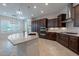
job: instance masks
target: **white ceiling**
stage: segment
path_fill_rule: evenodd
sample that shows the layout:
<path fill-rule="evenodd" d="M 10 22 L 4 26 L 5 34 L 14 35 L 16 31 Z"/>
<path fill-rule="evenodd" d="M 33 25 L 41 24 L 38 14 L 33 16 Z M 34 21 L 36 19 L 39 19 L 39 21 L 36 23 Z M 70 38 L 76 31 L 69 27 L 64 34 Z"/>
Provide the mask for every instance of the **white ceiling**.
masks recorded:
<path fill-rule="evenodd" d="M 7 6 L 3 6 L 2 3 L 0 3 L 0 15 L 5 15 L 5 16 L 12 16 L 12 17 L 17 17 L 16 11 L 20 8 L 21 11 L 22 11 L 23 15 L 25 18 L 33 18 L 33 17 L 39 17 L 43 15 L 50 14 L 51 12 L 52 14 L 58 13 L 63 8 L 64 8 L 64 6 L 66 6 L 67 5 L 67 3 L 50 3 L 46 6 L 45 3 L 7 3 Z M 44 11 L 44 13 L 41 13 L 41 10 L 43 10 Z M 34 6 L 37 6 L 37 8 L 34 9 Z M 35 16 L 32 16 L 32 14 Z M 5 12 L 6 12 L 6 13 Z M 5 13 L 5 14 L 4 14 Z M 12 15 L 13 15 L 13 16 Z"/>

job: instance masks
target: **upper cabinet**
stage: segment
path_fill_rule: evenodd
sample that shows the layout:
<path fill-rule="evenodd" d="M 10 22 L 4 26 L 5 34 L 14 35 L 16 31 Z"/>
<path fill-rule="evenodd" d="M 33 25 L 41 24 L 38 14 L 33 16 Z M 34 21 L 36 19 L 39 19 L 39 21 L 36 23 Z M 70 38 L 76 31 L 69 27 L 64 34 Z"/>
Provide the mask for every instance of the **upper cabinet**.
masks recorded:
<path fill-rule="evenodd" d="M 66 23 L 64 22 L 66 19 L 66 14 L 60 14 L 59 16 L 58 14 L 57 22 L 57 26 L 60 27 L 66 27 Z"/>
<path fill-rule="evenodd" d="M 74 11 L 74 25 L 75 27 L 79 27 L 79 5 L 77 5 L 72 9 L 74 9 L 73 13 Z"/>
<path fill-rule="evenodd" d="M 46 18 L 42 18 L 44 19 L 40 19 L 39 23 L 40 21 L 40 27 L 43 27 L 48 28 L 47 23 L 48 25 L 48 19 Z"/>
<path fill-rule="evenodd" d="M 36 29 L 37 25 L 36 21 L 32 21 L 31 24 L 32 22 L 31 28 L 32 26 L 31 30 L 32 32 L 36 32 L 37 30 Z"/>
<path fill-rule="evenodd" d="M 40 20 L 34 20 L 33 22 L 32 20 L 31 31 L 34 32 L 39 32 L 40 28 Z"/>
<path fill-rule="evenodd" d="M 66 21 L 65 23 L 66 18 L 66 14 L 61 14 L 56 17 L 58 18 L 50 19 L 48 21 L 48 28 L 53 27 L 66 27 Z"/>
<path fill-rule="evenodd" d="M 48 22 L 48 28 L 55 27 L 57 27 L 57 18 L 53 18 L 55 19 L 49 19 Z"/>
<path fill-rule="evenodd" d="M 48 25 L 48 19 L 46 18 L 42 18 L 44 19 L 40 19 L 32 21 L 32 32 L 38 32 L 39 36 L 39 37 L 44 38 L 46 38 L 46 32 L 48 27 L 47 23 Z"/>

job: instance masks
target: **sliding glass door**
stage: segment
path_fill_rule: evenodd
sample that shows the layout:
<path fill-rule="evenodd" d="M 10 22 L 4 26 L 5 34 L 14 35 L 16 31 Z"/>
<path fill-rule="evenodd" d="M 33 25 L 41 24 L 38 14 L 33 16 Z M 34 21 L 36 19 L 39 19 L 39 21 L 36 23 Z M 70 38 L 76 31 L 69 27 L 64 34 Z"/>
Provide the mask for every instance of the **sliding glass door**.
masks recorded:
<path fill-rule="evenodd" d="M 0 25 L 0 29 L 2 33 L 5 32 L 3 33 L 8 32 L 8 33 L 15 32 L 19 32 L 20 31 L 20 27 L 21 23 L 17 21 L 14 23 L 9 20 L 1 20 Z"/>
<path fill-rule="evenodd" d="M 11 18 L 7 17 L 9 18 L 5 17 L 0 17 L 0 33 L 16 33 L 23 32 L 24 31 L 28 33 L 31 32 L 31 19 L 27 19 L 23 21 L 24 20 L 19 19 L 15 19 Z"/>

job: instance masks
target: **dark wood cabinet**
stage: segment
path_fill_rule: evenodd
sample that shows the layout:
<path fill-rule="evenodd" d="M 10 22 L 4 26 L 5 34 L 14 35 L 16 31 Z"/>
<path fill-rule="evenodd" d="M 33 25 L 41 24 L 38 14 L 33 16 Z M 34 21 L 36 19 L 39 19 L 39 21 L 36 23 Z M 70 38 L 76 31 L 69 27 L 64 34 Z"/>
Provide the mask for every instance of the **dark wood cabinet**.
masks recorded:
<path fill-rule="evenodd" d="M 56 35 L 57 37 L 56 41 L 59 43 L 61 43 L 61 40 L 60 33 L 58 33 Z"/>
<path fill-rule="evenodd" d="M 54 32 L 47 32 L 47 38 L 50 40 L 52 40 L 56 41 L 56 33 Z"/>
<path fill-rule="evenodd" d="M 40 24 L 39 33 L 39 37 L 41 38 L 45 38 L 46 39 L 47 38 L 46 33 L 48 26 L 48 19 L 46 18 L 41 19 L 39 20 Z"/>
<path fill-rule="evenodd" d="M 60 14 L 59 16 L 58 14 L 57 21 L 57 26 L 60 27 L 66 27 L 66 23 L 64 22 L 66 19 L 66 14 Z"/>
<path fill-rule="evenodd" d="M 48 19 L 47 18 L 44 18 L 39 20 L 40 22 L 40 27 L 47 27 L 45 28 L 49 27 L 47 25 Z"/>
<path fill-rule="evenodd" d="M 31 24 L 32 29 L 31 27 L 32 32 L 36 32 L 37 30 L 37 22 L 36 21 L 32 21 L 32 26 Z"/>
<path fill-rule="evenodd" d="M 69 48 L 75 52 L 78 53 L 79 52 L 79 48 L 78 43 L 79 45 L 79 41 L 78 37 L 73 36 L 69 36 Z"/>
<path fill-rule="evenodd" d="M 78 55 L 79 53 L 79 37 L 74 36 L 70 35 L 63 34 L 59 33 L 57 33 L 57 37 L 56 41 L 63 45 L 64 46 L 77 53 Z"/>
<path fill-rule="evenodd" d="M 61 33 L 57 34 L 57 38 L 56 41 L 65 46 L 68 47 L 68 39 L 69 39 L 68 35 L 64 34 L 59 34 Z"/>
<path fill-rule="evenodd" d="M 74 17 L 73 15 L 74 19 L 74 25 L 75 27 L 79 27 L 79 5 L 76 6 L 72 9 L 74 9 L 73 14 L 74 12 Z"/>
<path fill-rule="evenodd" d="M 48 25 L 48 19 L 46 18 L 41 19 L 32 21 L 32 32 L 38 32 L 40 38 L 46 38 L 46 32 L 48 27 L 47 23 Z"/>
<path fill-rule="evenodd" d="M 55 27 L 57 27 L 57 18 L 53 18 L 55 19 L 49 19 L 48 22 L 48 28 Z"/>
<path fill-rule="evenodd" d="M 39 35 L 40 31 L 40 20 L 36 20 L 36 31 L 37 29 L 36 33 L 37 31 Z"/>
<path fill-rule="evenodd" d="M 40 28 L 40 24 L 39 20 L 34 20 L 33 22 L 32 20 L 32 24 L 31 26 L 32 28 L 31 27 L 32 32 L 39 32 Z"/>

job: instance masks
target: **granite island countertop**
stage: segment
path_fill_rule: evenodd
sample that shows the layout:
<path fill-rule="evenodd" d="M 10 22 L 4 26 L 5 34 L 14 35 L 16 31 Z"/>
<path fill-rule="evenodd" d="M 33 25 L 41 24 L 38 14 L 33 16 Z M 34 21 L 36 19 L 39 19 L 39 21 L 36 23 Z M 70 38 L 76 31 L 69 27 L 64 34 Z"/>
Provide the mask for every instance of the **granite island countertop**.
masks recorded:
<path fill-rule="evenodd" d="M 31 32 L 37 34 L 35 35 L 27 35 L 27 33 L 23 34 L 24 33 L 18 33 L 9 35 L 8 38 L 8 39 L 14 46 L 24 42 L 27 42 L 34 39 L 38 39 L 38 34 L 35 32 Z"/>

